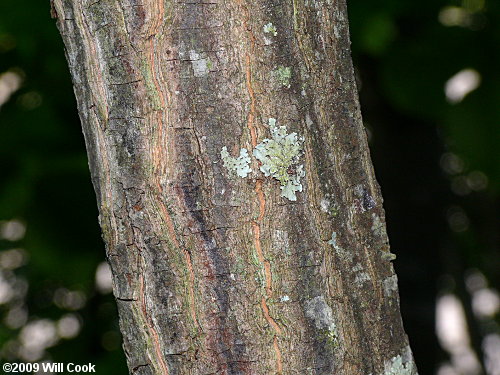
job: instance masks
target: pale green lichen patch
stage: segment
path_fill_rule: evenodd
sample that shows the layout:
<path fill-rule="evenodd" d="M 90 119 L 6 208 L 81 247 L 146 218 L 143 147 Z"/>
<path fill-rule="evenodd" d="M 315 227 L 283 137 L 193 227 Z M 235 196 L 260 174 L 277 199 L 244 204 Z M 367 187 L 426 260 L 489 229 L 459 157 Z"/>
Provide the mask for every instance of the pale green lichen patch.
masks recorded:
<path fill-rule="evenodd" d="M 267 23 L 269 24 L 264 25 L 263 29 L 264 33 L 269 33 L 273 35 L 273 36 L 277 36 L 277 28 L 271 23 Z"/>
<path fill-rule="evenodd" d="M 366 282 L 372 281 L 369 275 L 365 272 L 361 272 L 357 274 L 356 273 L 355 282 L 357 284 L 363 284 Z"/>
<path fill-rule="evenodd" d="M 377 214 L 372 213 L 372 217 L 373 221 L 372 223 L 371 230 L 374 235 L 383 239 L 387 239 L 387 234 L 385 225 Z M 390 248 L 388 246 L 384 246 L 381 250 L 381 258 L 388 261 L 392 261 L 396 259 L 396 255 L 390 252 Z"/>
<path fill-rule="evenodd" d="M 331 238 L 328 242 L 328 244 L 332 245 L 335 248 L 333 249 L 339 250 L 340 248 L 337 243 L 337 233 L 335 232 L 333 232 Z"/>
<path fill-rule="evenodd" d="M 224 167 L 231 171 L 234 171 L 240 177 L 245 178 L 251 171 L 249 165 L 251 161 L 247 151 L 244 147 L 240 150 L 240 154 L 238 158 L 232 157 L 228 152 L 226 146 L 224 146 L 221 151 L 220 155 L 224 163 Z"/>
<path fill-rule="evenodd" d="M 279 230 L 275 230 L 274 232 L 273 239 L 273 243 L 276 248 L 276 250 L 278 250 L 282 252 L 287 255 L 291 254 L 290 246 L 288 233 L 287 231 Z"/>
<path fill-rule="evenodd" d="M 338 205 L 335 203 L 333 203 L 326 197 L 320 201 L 320 207 L 322 211 L 332 216 L 337 216 L 339 211 Z"/>
<path fill-rule="evenodd" d="M 338 243 L 337 240 L 337 233 L 333 231 L 331 239 L 328 242 L 328 244 L 332 245 L 339 257 L 346 260 L 350 262 L 352 262 L 354 257 L 352 253 L 352 252 L 344 250 Z"/>
<path fill-rule="evenodd" d="M 305 302 L 305 315 L 314 322 L 316 328 L 321 330 L 326 329 L 330 331 L 335 331 L 336 327 L 333 317 L 333 310 L 327 303 L 324 296 L 320 295 L 309 300 Z"/>
<path fill-rule="evenodd" d="M 209 68 L 209 60 L 203 57 L 195 51 L 190 49 L 189 53 L 189 57 L 192 65 L 194 77 L 200 77 L 204 76 L 208 74 L 211 67 L 211 65 Z"/>
<path fill-rule="evenodd" d="M 291 71 L 291 67 L 288 67 L 280 66 L 275 70 L 273 71 L 273 75 L 280 85 L 284 87 L 290 88 L 290 82 L 292 73 Z"/>
<path fill-rule="evenodd" d="M 333 316 L 333 310 L 327 303 L 324 296 L 320 295 L 309 300 L 305 302 L 305 316 L 314 322 L 315 327 L 332 343 L 336 343 L 337 339 L 336 327 Z"/>
<path fill-rule="evenodd" d="M 386 297 L 390 297 L 394 295 L 397 291 L 398 286 L 397 275 L 393 275 L 383 280 L 383 285 L 384 293 Z"/>
<path fill-rule="evenodd" d="M 409 346 L 407 346 L 404 350 L 403 354 L 393 357 L 390 361 L 386 361 L 384 365 L 385 369 L 384 375 L 418 375 L 416 367 L 413 360 Z"/>
<path fill-rule="evenodd" d="M 377 214 L 373 213 L 372 214 L 372 220 L 373 218 L 371 229 L 374 235 L 377 236 L 383 236 L 383 237 L 387 236 L 387 234 L 385 226 L 381 219 Z"/>
<path fill-rule="evenodd" d="M 365 272 L 364 271 L 362 266 L 359 262 L 352 268 L 353 272 L 355 275 L 355 283 L 360 285 L 371 280 L 370 276 Z"/>
<path fill-rule="evenodd" d="M 309 114 L 310 113 L 306 113 L 305 117 L 305 121 L 308 128 L 309 128 L 314 124 Z"/>
<path fill-rule="evenodd" d="M 297 133 L 287 134 L 286 126 L 276 127 L 276 119 L 270 118 L 269 123 L 272 139 L 265 139 L 258 145 L 254 148 L 253 155 L 262 163 L 260 169 L 266 176 L 270 176 L 276 179 L 280 182 L 281 196 L 293 201 L 297 201 L 296 192 L 301 192 L 303 188 L 300 179 L 306 175 L 302 165 L 297 165 L 302 153 L 303 138 L 298 136 Z"/>
<path fill-rule="evenodd" d="M 328 213 L 329 212 L 330 202 L 328 199 L 325 198 L 321 200 L 320 203 L 321 210 L 326 213 Z"/>
<path fill-rule="evenodd" d="M 288 302 L 290 299 L 291 298 L 287 295 L 282 296 L 280 298 L 280 302 Z"/>

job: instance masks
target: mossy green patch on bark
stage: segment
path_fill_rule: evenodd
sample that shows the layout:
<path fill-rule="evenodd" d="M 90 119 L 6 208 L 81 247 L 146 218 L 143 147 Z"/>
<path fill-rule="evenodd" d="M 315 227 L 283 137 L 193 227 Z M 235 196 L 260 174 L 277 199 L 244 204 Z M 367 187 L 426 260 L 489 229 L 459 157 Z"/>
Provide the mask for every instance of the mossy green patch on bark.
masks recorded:
<path fill-rule="evenodd" d="M 290 88 L 290 82 L 292 74 L 291 67 L 288 67 L 280 66 L 275 70 L 272 72 L 273 76 L 279 84 L 281 86 L 285 87 Z"/>
<path fill-rule="evenodd" d="M 142 76 L 144 80 L 145 85 L 147 94 L 153 109 L 158 110 L 162 109 L 162 104 L 161 93 L 157 91 L 159 90 L 155 84 L 154 79 L 152 75 L 152 71 L 151 66 L 147 60 L 143 59 L 140 66 Z"/>

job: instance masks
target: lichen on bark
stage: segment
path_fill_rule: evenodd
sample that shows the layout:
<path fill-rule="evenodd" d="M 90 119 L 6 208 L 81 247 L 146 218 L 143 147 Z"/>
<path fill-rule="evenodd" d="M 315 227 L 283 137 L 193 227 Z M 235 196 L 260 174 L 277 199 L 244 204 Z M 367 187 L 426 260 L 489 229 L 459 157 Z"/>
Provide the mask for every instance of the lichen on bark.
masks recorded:
<path fill-rule="evenodd" d="M 297 201 L 296 192 L 302 192 L 303 187 L 300 181 L 305 175 L 304 166 L 298 164 L 303 151 L 303 146 L 304 138 L 298 136 L 295 132 L 288 134 L 286 126 L 276 126 L 276 120 L 270 117 L 269 123 L 272 139 L 265 139 L 255 147 L 253 154 L 261 163 L 260 170 L 266 176 L 271 176 L 280 182 L 281 196 L 293 201 Z"/>
<path fill-rule="evenodd" d="M 245 178 L 252 171 L 249 165 L 251 161 L 247 151 L 244 147 L 240 151 L 239 157 L 232 157 L 227 150 L 227 146 L 224 146 L 221 151 L 220 155 L 225 167 L 230 171 L 234 172 L 240 177 Z"/>

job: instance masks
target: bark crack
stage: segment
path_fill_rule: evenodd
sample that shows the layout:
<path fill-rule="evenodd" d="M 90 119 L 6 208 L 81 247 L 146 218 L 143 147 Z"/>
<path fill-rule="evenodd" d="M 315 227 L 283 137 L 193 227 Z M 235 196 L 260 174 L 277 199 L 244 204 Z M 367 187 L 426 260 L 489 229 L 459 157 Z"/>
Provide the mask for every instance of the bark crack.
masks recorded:
<path fill-rule="evenodd" d="M 163 202 L 160 200 L 159 204 L 163 214 L 169 233 L 169 237 L 176 247 L 182 250 L 184 254 L 189 275 L 188 290 L 189 288 L 189 303 L 190 313 L 194 323 L 198 327 L 200 327 L 197 317 L 195 306 L 195 302 L 194 283 L 195 279 L 194 270 L 192 264 L 191 254 L 188 251 L 188 250 L 181 246 L 176 236 L 175 229 L 173 223 Z M 158 188 L 161 193 L 162 190 L 158 184 Z"/>
<path fill-rule="evenodd" d="M 139 278 L 140 286 L 140 295 L 139 299 L 143 315 L 147 323 L 147 327 L 151 336 L 152 336 L 153 340 L 154 349 L 163 374 L 169 375 L 168 367 L 162 354 L 161 347 L 159 339 L 159 335 L 157 331 L 149 317 L 147 311 L 145 289 L 144 276 L 140 274 Z"/>
<path fill-rule="evenodd" d="M 144 367 L 148 367 L 150 365 L 148 364 L 142 364 L 135 366 L 132 370 L 133 373 L 138 371 L 140 369 Z"/>

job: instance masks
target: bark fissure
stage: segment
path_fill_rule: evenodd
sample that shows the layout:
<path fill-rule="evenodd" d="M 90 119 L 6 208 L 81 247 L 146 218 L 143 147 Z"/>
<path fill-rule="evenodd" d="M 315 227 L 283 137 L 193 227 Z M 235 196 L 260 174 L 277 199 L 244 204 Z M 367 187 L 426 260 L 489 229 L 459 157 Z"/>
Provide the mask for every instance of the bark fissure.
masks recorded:
<path fill-rule="evenodd" d="M 140 295 L 139 300 L 144 317 L 148 324 L 148 328 L 154 340 L 154 346 L 156 357 L 159 363 L 161 369 L 161 373 L 167 375 L 169 374 L 168 368 L 161 349 L 158 331 L 148 316 L 146 304 L 146 299 L 144 283 L 144 276 L 140 274 L 139 278 L 140 290 Z"/>

